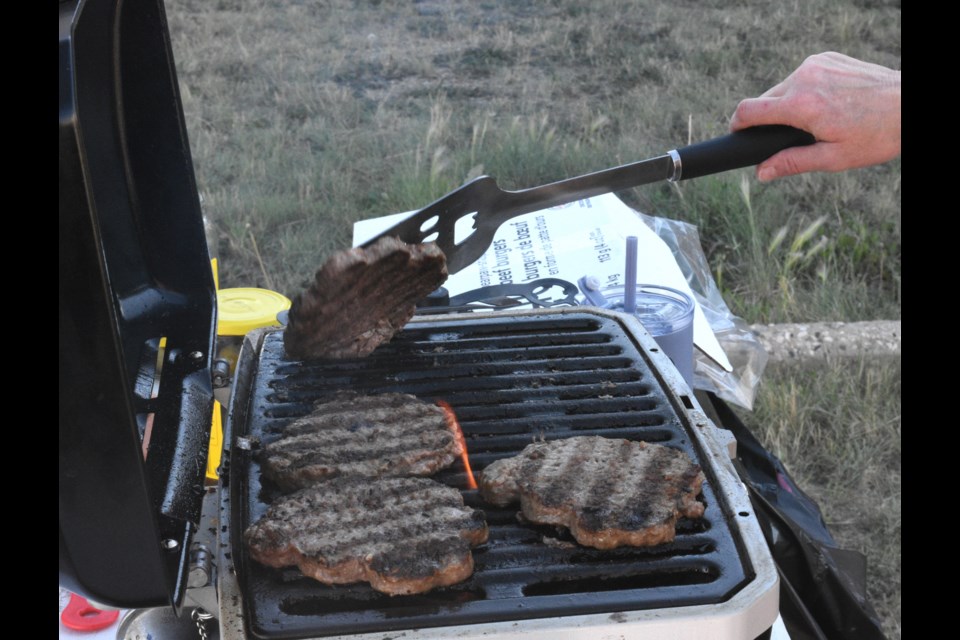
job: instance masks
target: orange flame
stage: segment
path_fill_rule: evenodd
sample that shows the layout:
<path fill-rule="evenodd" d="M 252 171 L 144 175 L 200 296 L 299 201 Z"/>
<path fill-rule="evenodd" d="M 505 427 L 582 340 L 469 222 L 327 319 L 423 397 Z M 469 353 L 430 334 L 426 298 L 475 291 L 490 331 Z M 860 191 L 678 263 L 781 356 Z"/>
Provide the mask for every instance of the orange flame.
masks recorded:
<path fill-rule="evenodd" d="M 478 487 L 470 465 L 465 437 L 453 409 L 450 404 L 442 400 L 437 400 L 436 405 L 443 409 L 448 427 L 454 434 L 462 449 L 461 458 L 465 468 L 467 479 L 467 484 L 469 489 L 477 489 Z"/>

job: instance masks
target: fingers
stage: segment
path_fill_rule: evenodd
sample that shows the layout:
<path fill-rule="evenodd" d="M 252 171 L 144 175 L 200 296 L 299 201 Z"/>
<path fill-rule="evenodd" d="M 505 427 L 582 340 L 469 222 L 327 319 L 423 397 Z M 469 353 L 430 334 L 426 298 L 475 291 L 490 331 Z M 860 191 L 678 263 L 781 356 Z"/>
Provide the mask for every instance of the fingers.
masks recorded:
<path fill-rule="evenodd" d="M 761 98 L 772 97 L 782 97 L 788 92 L 789 82 L 792 76 L 792 73 L 791 76 L 766 91 L 760 96 Z"/>
<path fill-rule="evenodd" d="M 757 178 L 763 182 L 807 172 L 816 171 L 838 171 L 835 152 L 836 144 L 820 142 L 810 146 L 789 148 L 776 154 L 757 166 Z"/>
<path fill-rule="evenodd" d="M 784 108 L 782 99 L 777 97 L 760 97 L 741 101 L 737 107 L 731 119 L 730 126 L 731 132 L 750 127 L 771 124 L 789 124 L 793 126 L 799 126 L 793 121 L 793 114 Z"/>

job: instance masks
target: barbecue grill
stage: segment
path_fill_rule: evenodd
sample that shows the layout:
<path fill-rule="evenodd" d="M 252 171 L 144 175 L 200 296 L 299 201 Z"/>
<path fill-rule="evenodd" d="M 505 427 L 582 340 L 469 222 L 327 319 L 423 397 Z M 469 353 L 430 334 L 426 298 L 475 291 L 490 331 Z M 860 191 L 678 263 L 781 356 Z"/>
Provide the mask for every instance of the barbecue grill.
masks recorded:
<path fill-rule="evenodd" d="M 204 489 L 216 318 L 214 290 L 161 1 L 91 1 L 60 4 L 60 584 L 105 603 L 129 607 L 172 605 L 179 610 L 201 606 L 218 617 L 223 638 L 395 637 L 415 629 L 419 637 L 551 637 L 581 629 L 591 637 L 756 637 L 769 629 L 777 615 L 778 576 L 745 489 L 731 465 L 733 439 L 712 424 L 669 360 L 635 319 L 610 312 L 577 308 L 418 317 L 392 342 L 365 359 L 336 362 L 302 362 L 285 359 L 280 331 L 261 331 L 246 337 L 234 379 L 219 490 Z M 491 508 L 466 486 L 462 467 L 438 473 L 437 480 L 461 489 L 469 506 L 485 509 L 491 540 L 473 551 L 477 570 L 467 582 L 420 595 L 388 597 L 362 585 L 330 587 L 305 579 L 295 570 L 274 570 L 249 561 L 239 533 L 265 510 L 274 490 L 261 484 L 255 449 L 285 424 L 308 412 L 313 402 L 339 389 L 406 393 L 451 404 L 461 422 L 474 469 L 518 452 L 533 440 L 599 435 L 655 442 L 684 450 L 705 469 L 705 518 L 681 522 L 674 543 L 603 551 L 578 547 L 558 528 L 518 523 L 514 509 Z"/>
<path fill-rule="evenodd" d="M 409 630 L 435 637 L 479 637 L 491 633 L 551 638 L 562 629 L 616 630 L 617 634 L 674 637 L 737 637 L 756 637 L 770 627 L 777 612 L 777 576 L 747 496 L 730 463 L 727 443 L 685 390 L 681 376 L 635 319 L 614 313 L 572 308 L 547 311 L 417 318 L 393 341 L 363 359 L 335 362 L 298 362 L 285 359 L 280 331 L 263 331 L 245 341 L 225 437 L 234 442 L 221 496 L 221 562 L 220 585 L 221 621 L 242 637 L 241 629 L 260 637 L 311 637 Z M 705 468 L 704 519 L 681 521 L 675 542 L 653 547 L 602 551 L 578 546 L 557 528 L 518 523 L 515 508 L 491 508 L 468 488 L 463 468 L 456 464 L 435 477 L 463 491 L 467 504 L 486 511 L 491 540 L 474 551 L 475 574 L 464 583 L 417 596 L 389 597 L 365 585 L 329 587 L 302 577 L 296 569 L 274 570 L 250 561 L 236 533 L 263 514 L 275 491 L 262 483 L 252 450 L 292 420 L 310 412 L 313 402 L 345 387 L 369 393 L 406 392 L 428 400 L 444 400 L 454 408 L 466 437 L 472 466 L 480 470 L 494 460 L 517 453 L 532 440 L 597 435 L 655 442 L 684 450 Z"/>

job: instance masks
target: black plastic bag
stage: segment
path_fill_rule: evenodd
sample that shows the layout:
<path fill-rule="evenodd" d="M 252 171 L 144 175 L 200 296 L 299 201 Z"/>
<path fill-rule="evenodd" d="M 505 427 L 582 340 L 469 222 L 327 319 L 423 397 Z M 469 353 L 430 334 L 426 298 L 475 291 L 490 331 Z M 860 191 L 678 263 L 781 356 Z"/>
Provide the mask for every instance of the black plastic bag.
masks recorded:
<path fill-rule="evenodd" d="M 705 394 L 716 412 L 720 426 L 731 431 L 736 437 L 738 455 L 735 466 L 749 490 L 753 505 L 781 576 L 780 612 L 792 640 L 848 638 L 884 638 L 881 620 L 868 599 L 866 591 L 866 558 L 859 552 L 839 548 L 828 529 L 817 504 L 797 486 L 779 459 L 764 448 L 726 403 L 711 394 Z"/>

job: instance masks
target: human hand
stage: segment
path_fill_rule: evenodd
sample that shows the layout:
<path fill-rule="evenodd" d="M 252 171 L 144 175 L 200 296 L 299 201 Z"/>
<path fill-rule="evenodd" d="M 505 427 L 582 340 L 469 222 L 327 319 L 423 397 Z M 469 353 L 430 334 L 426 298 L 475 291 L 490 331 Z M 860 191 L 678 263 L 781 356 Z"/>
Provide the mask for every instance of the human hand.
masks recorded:
<path fill-rule="evenodd" d="M 818 142 L 813 146 L 787 148 L 757 166 L 757 178 L 763 181 L 810 171 L 839 171 L 882 163 L 899 156 L 901 151 L 901 72 L 858 60 L 838 53 L 829 52 L 811 56 L 786 79 L 757 98 L 743 100 L 738 106 L 729 125 L 732 131 L 754 126 L 770 124 L 785 124 L 811 132 Z"/>

